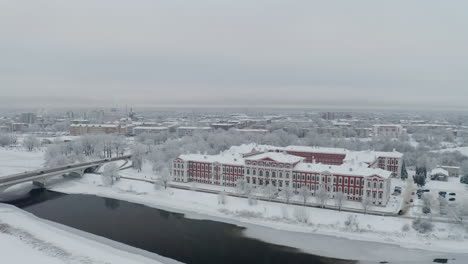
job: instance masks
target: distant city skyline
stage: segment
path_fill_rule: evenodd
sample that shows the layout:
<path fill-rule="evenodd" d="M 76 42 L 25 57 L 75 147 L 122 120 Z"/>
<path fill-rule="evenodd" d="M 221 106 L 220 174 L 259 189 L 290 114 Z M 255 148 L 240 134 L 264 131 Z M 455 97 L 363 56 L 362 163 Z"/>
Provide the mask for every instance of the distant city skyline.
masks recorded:
<path fill-rule="evenodd" d="M 317 1 L 196 1 L 143 1 L 133 2 L 117 0 L 67 2 L 38 0 L 34 1 L 0 1 L 0 48 L 2 55 L 0 62 L 0 107 L 109 107 L 126 104 L 143 107 L 207 107 L 372 109 L 468 111 L 466 100 L 468 96 L 468 36 L 465 32 L 468 27 L 467 2 L 453 0 L 450 4 L 437 1 L 394 1 L 385 4 L 372 1 L 344 1 L 337 3 Z"/>

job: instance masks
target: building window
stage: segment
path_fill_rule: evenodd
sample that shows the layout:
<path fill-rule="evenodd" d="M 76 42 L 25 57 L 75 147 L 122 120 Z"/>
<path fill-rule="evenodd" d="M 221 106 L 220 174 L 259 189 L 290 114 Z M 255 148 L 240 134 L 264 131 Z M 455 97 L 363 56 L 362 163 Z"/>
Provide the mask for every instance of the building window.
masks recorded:
<path fill-rule="evenodd" d="M 339 177 L 339 184 L 342 184 L 342 177 Z"/>
<path fill-rule="evenodd" d="M 346 177 L 344 181 L 344 184 L 347 185 L 348 183 L 348 178 Z"/>
<path fill-rule="evenodd" d="M 377 187 L 377 183 L 375 181 L 373 185 L 374 185 L 374 189 L 375 188 Z"/>
<path fill-rule="evenodd" d="M 370 182 L 368 182 L 368 188 L 372 187 L 371 186 Z"/>
<path fill-rule="evenodd" d="M 379 199 L 382 199 L 382 193 L 379 193 Z"/>
<path fill-rule="evenodd" d="M 350 180 L 350 184 L 353 185 L 354 185 L 354 179 L 352 177 Z"/>
<path fill-rule="evenodd" d="M 247 170 L 247 174 L 250 174 L 250 170 L 248 168 Z"/>
<path fill-rule="evenodd" d="M 381 181 L 380 185 L 380 189 L 384 188 L 383 187 L 383 183 Z"/>

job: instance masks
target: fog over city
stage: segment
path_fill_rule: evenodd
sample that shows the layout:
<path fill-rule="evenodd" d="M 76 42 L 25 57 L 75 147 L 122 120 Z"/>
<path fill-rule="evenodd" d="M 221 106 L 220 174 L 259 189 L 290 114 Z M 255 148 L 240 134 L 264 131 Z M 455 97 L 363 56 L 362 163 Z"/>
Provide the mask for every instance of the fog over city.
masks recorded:
<path fill-rule="evenodd" d="M 389 2 L 365 1 L 217 1 L 87 1 L 36 1 L 0 1 L 0 48 L 2 57 L 0 61 L 1 107 L 102 106 L 129 104 L 144 106 L 226 107 L 315 107 L 381 109 L 467 110 L 465 102 L 468 95 L 468 66 L 467 3 L 463 1 L 393 1 Z"/>

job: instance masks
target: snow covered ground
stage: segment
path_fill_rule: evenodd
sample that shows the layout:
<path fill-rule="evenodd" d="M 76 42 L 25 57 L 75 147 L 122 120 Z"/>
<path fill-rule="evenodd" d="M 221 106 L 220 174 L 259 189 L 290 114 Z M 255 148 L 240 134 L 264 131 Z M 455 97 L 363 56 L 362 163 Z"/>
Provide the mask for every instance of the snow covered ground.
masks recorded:
<path fill-rule="evenodd" d="M 348 243 L 348 247 L 353 247 L 354 241 L 358 244 L 364 241 L 385 243 L 386 244 L 371 243 L 375 246 L 392 244 L 401 247 L 428 250 L 423 254 L 430 255 L 445 254 L 435 252 L 465 253 L 468 246 L 468 235 L 463 226 L 443 223 L 435 223 L 436 227 L 433 233 L 429 235 L 420 234 L 410 228 L 406 232 L 401 229 L 406 225 L 411 226 L 411 219 L 357 214 L 314 208 L 305 209 L 301 206 L 289 206 L 273 203 L 258 201 L 256 205 L 249 205 L 247 199 L 228 197 L 225 205 L 219 204 L 217 195 L 176 189 L 162 190 L 155 190 L 152 184 L 136 181 L 122 179 L 111 187 L 103 186 L 100 175 L 86 174 L 83 178 L 64 182 L 53 186 L 53 190 L 66 193 L 90 194 L 124 200 L 166 210 L 185 213 L 189 217 L 212 219 L 248 227 L 248 234 L 252 234 L 257 238 L 284 245 L 295 246 L 309 253 L 341 258 L 359 257 L 354 253 L 347 252 L 350 250 L 336 252 L 334 245 L 328 245 L 328 248 L 317 248 L 315 241 L 317 235 L 324 235 L 329 238 L 353 239 Z M 382 260 L 382 254 L 377 254 L 356 249 L 360 252 L 360 260 Z M 257 228 L 264 228 L 282 231 L 287 231 L 281 236 L 263 236 L 266 232 L 256 232 Z M 297 237 L 311 240 L 307 243 L 297 243 Z M 395 254 L 387 252 L 389 257 Z"/>
<path fill-rule="evenodd" d="M 22 148 L 8 148 L 0 147 L 0 177 L 4 176 L 23 172 L 37 169 L 42 168 L 44 163 L 44 152 L 40 150 L 30 152 L 26 151 Z"/>
<path fill-rule="evenodd" d="M 128 250 L 121 250 L 107 244 L 117 244 L 117 242 L 111 242 L 101 238 L 96 238 L 106 243 L 98 242 L 93 236 L 77 230 L 56 224 L 36 217 L 13 206 L 0 204 L 0 233 L 1 263 L 26 263 L 45 264 L 68 263 L 117 263 L 127 264 L 140 263 L 162 263 L 152 258 L 143 256 L 140 254 L 139 250 L 123 245 L 117 245 Z M 175 261 L 168 261 L 166 263 L 175 263 Z"/>

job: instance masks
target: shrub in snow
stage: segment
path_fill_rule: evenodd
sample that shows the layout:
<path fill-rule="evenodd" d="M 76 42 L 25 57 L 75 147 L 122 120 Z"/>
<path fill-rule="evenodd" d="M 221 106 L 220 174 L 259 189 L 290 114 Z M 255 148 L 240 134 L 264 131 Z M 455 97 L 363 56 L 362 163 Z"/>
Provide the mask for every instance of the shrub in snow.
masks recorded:
<path fill-rule="evenodd" d="M 418 219 L 413 220 L 412 225 L 413 229 L 419 232 L 420 233 L 428 233 L 433 231 L 434 226 L 429 220 L 420 218 L 416 218 Z"/>
<path fill-rule="evenodd" d="M 222 191 L 224 192 L 219 193 L 218 196 L 218 204 L 220 204 L 225 205 L 227 202 L 227 196 L 226 192 Z"/>
<path fill-rule="evenodd" d="M 428 207 L 423 207 L 422 212 L 425 214 L 429 214 L 431 211 L 432 210 Z"/>
<path fill-rule="evenodd" d="M 248 204 L 251 206 L 257 205 L 257 203 L 258 203 L 256 198 L 251 194 L 248 196 Z"/>
<path fill-rule="evenodd" d="M 241 211 L 236 211 L 236 215 L 240 217 L 253 218 L 260 218 L 262 217 L 262 213 L 259 212 L 255 212 L 246 210 L 239 210 Z"/>
<path fill-rule="evenodd" d="M 410 229 L 410 228 L 409 224 L 404 224 L 402 227 L 402 231 L 404 232 L 408 232 Z"/>
<path fill-rule="evenodd" d="M 282 205 L 284 206 L 281 207 L 281 211 L 282 217 L 283 219 L 287 219 L 289 218 L 289 214 L 287 206 Z"/>
<path fill-rule="evenodd" d="M 295 206 L 293 214 L 294 214 L 294 218 L 299 222 L 304 223 L 308 223 L 309 217 L 309 215 L 307 209 L 308 208 Z"/>
<path fill-rule="evenodd" d="M 360 231 L 359 224 L 357 220 L 357 216 L 355 215 L 349 215 L 345 221 L 344 224 L 346 229 L 350 230 L 351 231 Z"/>

